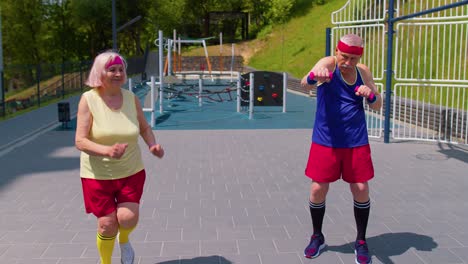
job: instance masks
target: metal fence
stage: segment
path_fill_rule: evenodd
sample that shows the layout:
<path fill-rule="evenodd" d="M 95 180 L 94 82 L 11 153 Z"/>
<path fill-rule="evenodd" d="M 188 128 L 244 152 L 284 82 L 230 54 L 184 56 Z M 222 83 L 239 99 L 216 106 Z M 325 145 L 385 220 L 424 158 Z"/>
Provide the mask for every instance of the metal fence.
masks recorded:
<path fill-rule="evenodd" d="M 391 121 L 391 136 L 395 139 L 434 141 L 468 144 L 467 124 L 468 96 L 468 28 L 468 1 L 446 0 L 442 1 L 422 0 L 409 1 L 401 0 L 349 0 L 344 6 L 332 14 L 332 22 L 335 26 L 331 29 L 330 45 L 334 45 L 340 36 L 346 33 L 357 33 L 365 40 L 366 50 L 361 61 L 372 70 L 379 89 L 386 87 L 383 96 L 385 106 L 381 112 L 386 115 L 386 123 Z M 376 120 L 377 113 L 369 111 L 367 117 L 370 137 L 381 137 L 382 133 L 376 133 L 376 126 L 381 132 L 383 118 Z M 395 33 L 395 47 L 388 35 Z M 391 54 L 390 64 L 385 54 Z M 394 11 L 396 19 L 389 15 Z M 393 33 L 393 21 L 397 29 Z M 392 74 L 389 80 L 389 68 Z M 368 122 L 377 122 L 373 126 Z M 385 92 L 390 91 L 390 96 Z"/>
<path fill-rule="evenodd" d="M 13 115 L 19 111 L 40 107 L 48 103 L 62 99 L 70 95 L 82 92 L 85 87 L 85 81 L 92 65 L 92 61 L 82 61 L 78 62 L 67 62 L 60 64 L 17 65 L 6 66 L 4 69 L 4 79 L 5 99 L 4 103 L 0 103 L 0 116 L 4 113 L 7 118 Z M 127 59 L 127 72 L 128 76 L 139 74 L 144 74 L 146 60 L 145 56 L 132 57 Z"/>
<path fill-rule="evenodd" d="M 90 62 L 67 62 L 62 64 L 17 65 L 7 66 L 4 70 L 4 78 L 5 102 L 1 105 L 3 112 L 7 117 L 14 114 L 19 111 L 41 106 L 51 101 L 65 98 L 67 95 L 82 91 L 85 80 L 91 64 Z"/>

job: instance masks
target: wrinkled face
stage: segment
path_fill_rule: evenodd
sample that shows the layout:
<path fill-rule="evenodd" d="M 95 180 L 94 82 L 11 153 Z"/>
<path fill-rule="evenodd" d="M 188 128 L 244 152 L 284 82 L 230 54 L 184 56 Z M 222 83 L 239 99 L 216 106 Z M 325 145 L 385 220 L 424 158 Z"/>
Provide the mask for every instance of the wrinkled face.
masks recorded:
<path fill-rule="evenodd" d="M 341 72 L 345 73 L 353 71 L 358 63 L 361 57 L 360 55 L 351 54 L 342 52 L 338 49 L 336 49 L 336 53 L 337 63 L 339 68 Z"/>
<path fill-rule="evenodd" d="M 106 69 L 103 78 L 103 85 L 107 87 L 110 86 L 115 86 L 119 87 L 123 85 L 125 81 L 126 74 L 124 66 L 121 64 L 114 64 Z"/>

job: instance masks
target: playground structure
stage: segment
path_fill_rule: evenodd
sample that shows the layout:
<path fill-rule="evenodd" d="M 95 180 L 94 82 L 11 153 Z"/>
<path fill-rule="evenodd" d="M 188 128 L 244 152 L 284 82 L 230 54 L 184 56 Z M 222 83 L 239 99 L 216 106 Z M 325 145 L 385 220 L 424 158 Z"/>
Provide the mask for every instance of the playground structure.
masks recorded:
<path fill-rule="evenodd" d="M 164 100 L 172 100 L 178 97 L 185 96 L 191 96 L 198 99 L 198 108 L 203 106 L 204 100 L 214 102 L 236 101 L 236 112 L 248 111 L 249 115 L 249 119 L 253 119 L 254 106 L 282 106 L 282 113 L 286 112 L 287 75 L 273 72 L 253 72 L 242 75 L 240 72 L 232 71 L 202 71 L 172 72 L 167 69 L 174 69 L 172 62 L 173 57 L 171 57 L 172 51 L 170 47 L 177 43 L 172 39 L 164 39 L 162 31 L 158 31 L 158 38 L 155 42 L 158 48 L 159 58 L 159 77 L 151 76 L 150 81 L 144 84 L 149 86 L 150 107 L 144 107 L 142 111 L 150 113 L 150 123 L 153 128 L 155 125 L 156 101 L 158 100 L 160 114 L 164 114 Z M 209 61 L 205 39 L 189 43 L 202 43 L 204 47 L 207 61 Z M 134 85 L 132 79 L 129 79 L 129 89 L 133 90 Z M 164 50 L 167 49 L 167 56 L 164 60 Z M 177 41 L 178 45 L 185 42 L 179 39 Z"/>
<path fill-rule="evenodd" d="M 247 107 L 249 115 L 249 119 L 253 119 L 254 106 L 281 106 L 283 114 L 286 112 L 287 84 L 287 73 L 281 73 L 261 71 L 256 71 L 254 72 L 247 73 L 241 76 L 242 82 L 242 87 L 238 102 L 238 113 L 240 105 L 241 106 Z"/>
<path fill-rule="evenodd" d="M 173 30 L 173 39 L 167 38 L 163 38 L 163 40 L 156 39 L 154 43 L 158 48 L 161 43 L 165 50 L 167 50 L 167 55 L 164 62 L 164 74 L 168 75 L 172 75 L 178 72 L 182 72 L 182 54 L 181 50 L 182 44 L 201 44 L 203 48 L 205 61 L 200 63 L 198 70 L 203 72 L 207 70 L 210 74 L 213 70 L 212 64 L 208 53 L 206 41 L 211 39 L 215 39 L 215 37 L 202 38 L 196 39 L 189 38 L 183 39 L 179 36 L 178 38 L 176 30 Z M 219 72 L 223 72 L 224 68 L 223 43 L 223 35 L 224 34 L 220 33 L 219 38 L 220 47 L 219 56 Z M 230 71 L 233 72 L 234 68 L 235 52 L 234 43 L 231 46 L 231 58 Z"/>

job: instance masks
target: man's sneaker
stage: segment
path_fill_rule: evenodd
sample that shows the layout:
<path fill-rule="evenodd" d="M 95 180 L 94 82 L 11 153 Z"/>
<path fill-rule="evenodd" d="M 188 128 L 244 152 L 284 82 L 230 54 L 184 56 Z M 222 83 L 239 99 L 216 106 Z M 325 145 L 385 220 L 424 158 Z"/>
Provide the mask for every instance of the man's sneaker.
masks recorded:
<path fill-rule="evenodd" d="M 314 258 L 318 257 L 320 253 L 325 247 L 325 240 L 323 235 L 321 234 L 319 235 L 315 234 L 311 236 L 311 239 L 309 245 L 305 248 L 304 252 L 304 256 L 307 258 Z"/>
<path fill-rule="evenodd" d="M 124 264 L 133 264 L 134 262 L 134 255 L 135 257 L 134 251 L 129 241 L 126 243 L 122 243 L 120 244 L 121 256 L 121 263 Z"/>
<path fill-rule="evenodd" d="M 368 264 L 372 263 L 372 260 L 370 256 L 369 257 L 369 252 L 368 247 L 366 241 L 362 240 L 357 240 L 355 243 L 355 260 L 356 264 Z"/>

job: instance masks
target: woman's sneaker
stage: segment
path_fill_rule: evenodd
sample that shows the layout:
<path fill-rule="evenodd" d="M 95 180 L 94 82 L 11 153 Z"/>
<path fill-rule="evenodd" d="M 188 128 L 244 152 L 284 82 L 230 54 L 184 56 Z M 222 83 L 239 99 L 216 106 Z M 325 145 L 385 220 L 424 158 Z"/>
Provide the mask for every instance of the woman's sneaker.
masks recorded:
<path fill-rule="evenodd" d="M 122 243 L 120 244 L 121 256 L 121 263 L 124 264 L 133 264 L 134 262 L 134 255 L 135 257 L 134 251 L 130 243 L 128 242 L 126 243 Z"/>
<path fill-rule="evenodd" d="M 326 247 L 325 242 L 324 236 L 321 234 L 315 234 L 311 236 L 311 239 L 309 245 L 305 248 L 304 252 L 304 256 L 307 258 L 314 258 L 318 257 L 321 251 Z"/>
<path fill-rule="evenodd" d="M 372 262 L 372 260 L 370 256 L 369 257 L 369 252 L 367 244 L 365 240 L 357 240 L 355 243 L 355 260 L 356 264 L 371 264 Z"/>

